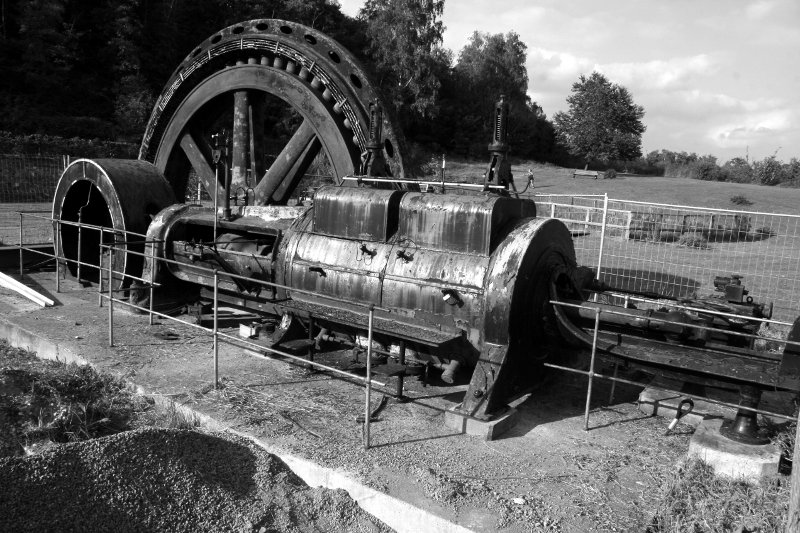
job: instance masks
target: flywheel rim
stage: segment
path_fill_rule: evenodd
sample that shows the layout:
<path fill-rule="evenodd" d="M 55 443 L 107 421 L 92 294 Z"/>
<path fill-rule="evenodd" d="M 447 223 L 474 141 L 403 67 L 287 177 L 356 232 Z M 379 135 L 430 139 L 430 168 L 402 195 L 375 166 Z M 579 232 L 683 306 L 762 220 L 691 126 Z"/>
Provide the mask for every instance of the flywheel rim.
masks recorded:
<path fill-rule="evenodd" d="M 176 190 L 176 196 L 182 197 L 180 173 L 169 165 L 168 158 L 161 153 L 166 134 L 176 126 L 170 124 L 177 111 L 182 107 L 193 91 L 214 76 L 237 69 L 248 68 L 274 72 L 278 76 L 307 89 L 309 99 L 314 100 L 317 110 L 324 109 L 323 118 L 337 125 L 339 139 L 335 141 L 325 137 L 333 130 L 315 131 L 324 147 L 335 147 L 338 156 L 344 150 L 352 163 L 345 173 L 358 172 L 361 155 L 366 149 L 368 139 L 370 102 L 381 103 L 364 70 L 353 56 L 333 39 L 317 31 L 299 24 L 280 20 L 258 19 L 232 25 L 211 36 L 192 52 L 175 71 L 157 101 L 147 126 L 140 151 L 140 158 L 154 163 Z M 401 132 L 391 121 L 390 113 L 383 113 L 383 154 L 393 175 L 399 178 L 404 177 L 402 152 L 405 145 Z M 250 89 L 281 98 L 273 86 L 261 86 Z M 289 102 L 303 117 L 308 118 L 294 103 Z M 167 148 L 180 150 L 173 140 Z M 326 151 L 330 160 L 333 149 Z"/>

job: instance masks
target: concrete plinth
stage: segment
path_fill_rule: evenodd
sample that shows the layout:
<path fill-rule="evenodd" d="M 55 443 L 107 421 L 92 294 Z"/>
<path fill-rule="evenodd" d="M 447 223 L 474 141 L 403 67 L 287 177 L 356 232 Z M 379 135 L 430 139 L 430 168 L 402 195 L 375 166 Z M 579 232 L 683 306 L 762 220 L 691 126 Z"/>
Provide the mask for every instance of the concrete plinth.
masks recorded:
<path fill-rule="evenodd" d="M 483 437 L 488 441 L 495 439 L 510 429 L 516 424 L 518 417 L 518 411 L 511 407 L 507 407 L 505 411 L 500 415 L 489 421 L 483 421 L 468 417 L 461 413 L 456 406 L 445 412 L 445 426 L 450 429 L 471 435 Z"/>
<path fill-rule="evenodd" d="M 763 445 L 750 445 L 737 442 L 727 438 L 719 432 L 724 420 L 716 419 L 707 419 L 698 425 L 690 441 L 688 457 L 700 459 L 713 467 L 717 475 L 758 483 L 762 478 L 777 474 L 781 453 L 777 446 L 771 444 Z"/>

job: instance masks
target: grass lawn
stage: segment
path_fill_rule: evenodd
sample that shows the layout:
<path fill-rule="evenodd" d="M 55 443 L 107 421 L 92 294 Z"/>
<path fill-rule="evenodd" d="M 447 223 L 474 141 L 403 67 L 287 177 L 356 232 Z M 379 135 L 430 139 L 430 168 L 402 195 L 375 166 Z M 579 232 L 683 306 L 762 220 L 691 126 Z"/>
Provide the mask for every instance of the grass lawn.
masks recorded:
<path fill-rule="evenodd" d="M 533 170 L 536 194 L 599 194 L 608 193 L 609 197 L 615 199 L 682 205 L 800 215 L 800 189 L 720 182 L 712 182 L 683 178 L 669 178 L 618 174 L 616 179 L 610 180 L 583 178 L 572 178 L 573 170 L 534 162 L 520 162 L 511 166 L 518 190 L 525 187 L 529 168 Z M 466 180 L 479 183 L 488 165 L 488 156 L 486 161 L 447 161 L 446 177 L 448 181 Z M 730 198 L 741 194 L 753 203 L 745 208 L 732 204 Z"/>

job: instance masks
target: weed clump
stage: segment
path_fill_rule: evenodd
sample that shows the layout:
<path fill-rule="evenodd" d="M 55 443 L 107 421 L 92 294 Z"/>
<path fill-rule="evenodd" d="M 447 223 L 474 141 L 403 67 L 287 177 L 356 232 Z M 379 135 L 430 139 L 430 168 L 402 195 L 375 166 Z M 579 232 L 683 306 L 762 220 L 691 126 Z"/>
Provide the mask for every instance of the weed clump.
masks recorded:
<path fill-rule="evenodd" d="M 742 195 L 735 195 L 730 198 L 730 202 L 736 205 L 749 206 L 753 205 L 753 202 L 749 200 L 746 196 Z"/>
<path fill-rule="evenodd" d="M 708 531 L 777 531 L 782 530 L 789 503 L 789 484 L 780 482 L 779 478 L 765 480 L 759 485 L 752 485 L 744 482 L 715 477 L 712 467 L 699 460 L 692 460 L 679 468 L 666 483 L 664 493 L 647 532 L 654 533 L 681 531 L 703 532 Z"/>
<path fill-rule="evenodd" d="M 701 249 L 706 250 L 710 248 L 707 238 L 700 233 L 694 232 L 680 234 L 677 242 L 679 246 L 684 246 L 690 248 Z"/>

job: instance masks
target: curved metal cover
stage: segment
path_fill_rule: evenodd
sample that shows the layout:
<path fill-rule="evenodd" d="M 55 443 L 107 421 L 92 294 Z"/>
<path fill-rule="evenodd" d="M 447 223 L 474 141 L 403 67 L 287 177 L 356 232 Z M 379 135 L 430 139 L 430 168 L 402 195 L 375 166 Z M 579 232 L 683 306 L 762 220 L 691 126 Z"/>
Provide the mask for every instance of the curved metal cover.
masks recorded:
<path fill-rule="evenodd" d="M 499 236 L 508 223 L 521 218 L 534 217 L 536 213 L 534 201 L 492 195 L 474 196 L 447 194 L 406 193 L 400 202 L 399 225 L 399 237 L 413 242 L 416 246 L 472 254 L 489 255 L 495 246 Z"/>
<path fill-rule="evenodd" d="M 319 189 L 314 196 L 314 208 L 313 231 L 321 234 L 353 239 L 385 242 L 396 232 L 400 199 L 404 192 L 398 191 L 349 187 L 337 187 L 331 186 Z"/>
<path fill-rule="evenodd" d="M 406 310 L 429 326 L 448 327 L 480 327 L 483 319 L 483 306 L 484 282 L 490 259 L 487 257 L 462 255 L 432 250 L 405 248 L 406 257 L 414 257 L 407 261 L 397 256 L 396 250 L 403 249 L 396 246 L 390 256 L 383 282 L 382 306 L 388 308 Z M 449 305 L 444 297 L 447 291 L 454 291 L 460 301 Z"/>
<path fill-rule="evenodd" d="M 391 245 L 372 242 L 364 242 L 309 233 L 302 233 L 299 238 L 297 247 L 291 262 L 290 286 L 297 288 L 312 291 L 341 300 L 379 304 L 382 284 L 382 276 Z M 293 294 L 293 298 L 300 300 L 314 300 L 311 296 L 300 294 Z"/>

